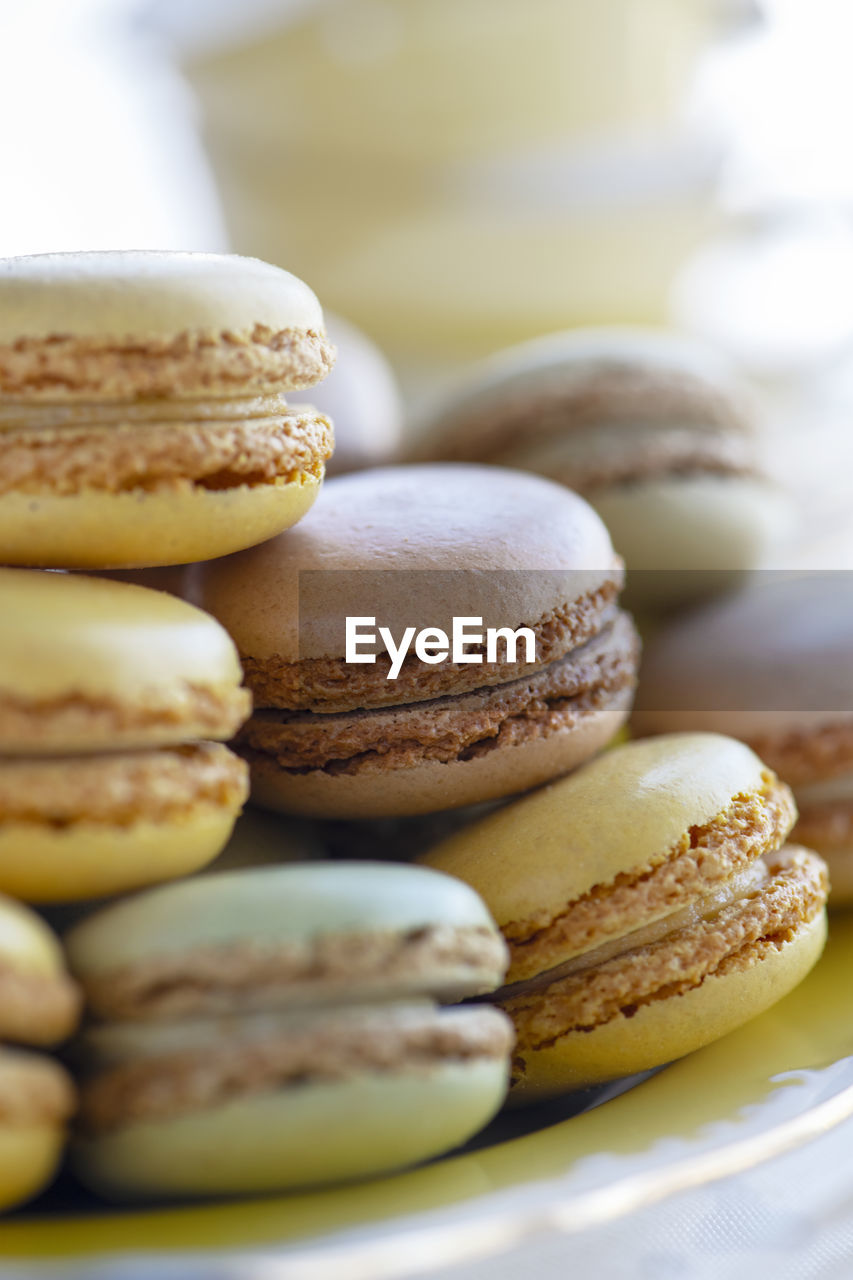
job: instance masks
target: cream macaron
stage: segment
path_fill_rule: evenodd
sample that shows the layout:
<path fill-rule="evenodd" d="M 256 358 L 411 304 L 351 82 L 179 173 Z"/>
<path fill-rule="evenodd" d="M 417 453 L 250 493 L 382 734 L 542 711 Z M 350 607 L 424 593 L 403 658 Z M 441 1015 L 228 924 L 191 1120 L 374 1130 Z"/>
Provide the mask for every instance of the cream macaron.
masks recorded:
<path fill-rule="evenodd" d="M 662 606 L 718 591 L 736 574 L 757 566 L 788 524 L 788 504 L 760 470 L 751 407 L 725 359 L 697 342 L 662 330 L 604 328 L 556 333 L 503 351 L 483 362 L 423 415 L 412 457 L 493 463 L 542 473 L 584 495 L 597 510 L 626 559 L 632 603 L 641 606 Z"/>
<path fill-rule="evenodd" d="M 638 650 L 631 619 L 617 608 L 623 566 L 599 517 L 582 499 L 538 477 L 492 468 L 440 465 L 369 470 L 330 480 L 311 515 L 299 528 L 248 551 L 197 567 L 193 597 L 224 624 L 236 642 L 256 707 L 237 744 L 251 764 L 253 800 L 262 805 L 308 816 L 361 819 L 422 814 L 486 801 L 527 789 L 573 768 L 606 745 L 625 721 L 631 702 Z M 447 645 L 459 619 L 480 640 L 455 653 L 432 642 L 443 632 Z M 498 637 L 490 657 L 486 633 L 522 628 L 529 633 L 511 647 Z M 348 620 L 373 635 L 354 652 L 348 641 Z M 407 637 L 407 656 L 392 660 Z"/>
<path fill-rule="evenodd" d="M 614 748 L 568 777 L 517 801 L 446 840 L 422 858 L 426 864 L 458 876 L 480 892 L 510 945 L 508 983 L 492 997 L 512 1018 L 517 1036 L 511 1097 L 523 1102 L 662 1065 L 718 1038 L 767 1008 L 799 982 L 818 959 L 826 936 L 826 873 L 820 857 L 796 846 L 782 847 L 796 816 L 791 793 L 746 745 L 717 734 L 684 734 L 637 741 Z"/>
<path fill-rule="evenodd" d="M 225 255 L 143 251 L 46 254 L 0 260 L 0 562 L 22 565 L 102 568 L 183 563 L 220 555 L 264 540 L 300 519 L 316 497 L 333 444 L 330 422 L 310 407 L 287 405 L 284 393 L 312 386 L 334 363 L 318 301 L 310 289 L 292 274 L 258 260 Z"/>
<path fill-rule="evenodd" d="M 35 1195 L 51 1181 L 64 1151 L 68 1122 L 75 1107 L 75 1090 L 65 1070 L 47 1055 L 3 1044 L 0 1048 L 0 1209 L 7 1209 Z M 44 922 L 29 909 L 5 897 L 0 897 L 0 1041 L 46 1048 L 65 1040 L 76 1028 L 82 1003 L 80 990 L 68 974 L 59 941 Z"/>
<path fill-rule="evenodd" d="M 250 702 L 234 646 L 222 626 L 196 608 L 171 595 L 120 582 L 78 575 L 0 568 L 0 891 L 31 902 L 61 902 L 112 894 L 193 871 L 215 857 L 225 843 L 247 794 L 247 771 L 243 762 L 218 740 L 230 738 L 249 712 Z"/>
<path fill-rule="evenodd" d="M 845 573 L 791 573 L 773 572 L 757 576 L 736 596 L 707 606 L 661 629 L 651 638 L 643 663 L 635 715 L 635 729 L 646 734 L 695 729 L 725 732 L 748 743 L 793 789 L 799 813 L 794 837 L 818 851 L 828 861 L 833 904 L 853 902 L 853 601 Z"/>
<path fill-rule="evenodd" d="M 93 1022 L 78 1045 L 83 1105 L 73 1164 L 82 1180 L 112 1199 L 260 1192 L 369 1176 L 422 1160 L 464 1141 L 490 1119 L 505 1098 L 512 1034 L 506 1017 L 490 1007 L 439 1008 L 436 999 L 456 1001 L 500 983 L 507 964 L 504 942 L 477 894 L 455 879 L 413 866 L 363 863 L 312 864 L 250 869 L 186 880 L 114 904 L 75 927 L 65 938 L 70 964 L 86 993 Z"/>

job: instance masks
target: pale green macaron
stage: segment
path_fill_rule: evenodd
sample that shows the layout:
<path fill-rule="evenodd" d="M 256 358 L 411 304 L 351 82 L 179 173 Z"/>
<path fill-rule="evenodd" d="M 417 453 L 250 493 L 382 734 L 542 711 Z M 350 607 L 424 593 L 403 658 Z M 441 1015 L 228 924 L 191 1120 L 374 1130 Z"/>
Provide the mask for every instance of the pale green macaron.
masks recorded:
<path fill-rule="evenodd" d="M 715 734 L 679 734 L 632 742 L 611 750 L 568 777 L 504 807 L 435 847 L 423 860 L 435 868 L 457 875 L 481 893 L 511 947 L 508 983 L 495 998 L 513 1019 L 517 1036 L 511 1097 L 527 1101 L 662 1065 L 716 1039 L 767 1008 L 799 982 L 819 957 L 826 935 L 826 873 L 820 857 L 795 845 L 782 847 L 796 815 L 790 790 L 743 743 Z"/>
<path fill-rule="evenodd" d="M 111 1199 L 260 1192 L 368 1176 L 426 1159 L 466 1140 L 492 1117 L 506 1096 L 512 1035 L 507 1017 L 489 1006 L 439 1009 L 435 999 L 454 1001 L 498 987 L 507 967 L 504 942 L 477 894 L 454 878 L 411 865 L 324 863 L 246 869 L 184 881 L 112 905 L 72 929 L 65 939 L 71 967 L 84 989 L 94 1021 L 77 1046 L 82 1078 L 81 1121 L 72 1159 L 80 1178 Z"/>

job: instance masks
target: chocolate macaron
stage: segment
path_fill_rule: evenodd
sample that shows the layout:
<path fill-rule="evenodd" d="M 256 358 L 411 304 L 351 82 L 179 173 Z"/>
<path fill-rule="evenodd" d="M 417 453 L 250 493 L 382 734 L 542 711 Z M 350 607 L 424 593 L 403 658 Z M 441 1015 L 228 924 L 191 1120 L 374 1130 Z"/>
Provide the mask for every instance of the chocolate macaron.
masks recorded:
<path fill-rule="evenodd" d="M 256 710 L 237 740 L 251 767 L 253 799 L 263 805 L 309 816 L 369 818 L 422 814 L 481 802 L 524 790 L 570 770 L 605 746 L 625 721 L 631 703 L 638 649 L 632 622 L 617 606 L 624 571 L 599 516 L 578 496 L 541 478 L 490 467 L 440 465 L 372 470 L 329 481 L 309 519 L 296 530 L 249 551 L 197 567 L 194 598 L 222 622 L 237 644 Z M 479 639 L 452 652 L 448 639 L 460 622 Z M 488 632 L 526 630 L 515 644 L 497 636 L 490 652 Z M 365 638 L 350 649 L 347 624 Z"/>

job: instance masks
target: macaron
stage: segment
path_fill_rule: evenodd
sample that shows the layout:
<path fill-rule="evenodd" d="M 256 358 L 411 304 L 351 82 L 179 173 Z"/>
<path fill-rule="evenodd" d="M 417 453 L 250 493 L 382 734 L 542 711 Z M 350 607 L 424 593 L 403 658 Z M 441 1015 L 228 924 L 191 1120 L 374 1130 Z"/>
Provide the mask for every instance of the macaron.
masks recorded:
<path fill-rule="evenodd" d="M 221 621 L 236 642 L 256 711 L 237 739 L 250 764 L 254 802 L 306 816 L 363 819 L 421 814 L 478 803 L 530 788 L 573 768 L 609 743 L 628 716 L 637 660 L 637 641 L 631 620 L 616 606 L 624 572 L 600 518 L 582 499 L 541 478 L 495 468 L 440 465 L 377 469 L 332 479 L 302 526 L 255 549 L 198 566 L 193 581 L 194 599 Z M 451 648 L 450 636 L 461 622 L 477 640 Z M 523 629 L 528 633 L 510 644 L 496 633 Z"/>
<path fill-rule="evenodd" d="M 799 813 L 794 837 L 818 851 L 828 862 L 834 904 L 853 902 L 853 600 L 845 574 L 828 572 L 789 574 L 775 572 L 755 576 L 741 593 L 677 619 L 651 637 L 644 659 L 634 722 L 638 733 L 657 733 L 688 729 L 724 731 L 748 743 L 793 789 Z"/>
<path fill-rule="evenodd" d="M 0 569 L 0 891 L 31 902 L 60 902 L 108 895 L 191 872 L 214 858 L 226 842 L 248 790 L 246 765 L 218 739 L 229 739 L 249 712 L 250 700 L 232 641 L 216 621 L 174 596 L 109 579 L 19 569 Z"/>
<path fill-rule="evenodd" d="M 72 969 L 83 985 L 94 1020 L 77 1047 L 82 1077 L 81 1118 L 72 1159 L 79 1178 L 109 1198 L 195 1196 L 260 1192 L 371 1176 L 425 1159 L 462 1142 L 489 1120 L 505 1097 L 512 1035 L 507 1017 L 490 1007 L 439 1008 L 435 1000 L 458 1000 L 499 984 L 507 966 L 504 942 L 478 896 L 455 879 L 409 865 L 315 863 L 243 870 L 187 880 L 116 903 L 75 927 L 65 939 Z"/>
<path fill-rule="evenodd" d="M 45 254 L 0 260 L 0 562 L 18 565 L 99 568 L 178 564 L 221 555 L 268 538 L 298 521 L 315 499 L 333 443 L 331 424 L 311 407 L 287 405 L 284 393 L 312 386 L 334 363 L 318 301 L 310 289 L 290 273 L 253 259 L 222 255 L 144 250 Z"/>
<path fill-rule="evenodd" d="M 517 1037 L 510 1098 L 525 1102 L 660 1066 L 720 1037 L 770 1006 L 798 983 L 819 958 L 826 935 L 826 872 L 819 856 L 797 846 L 782 847 L 796 816 L 791 793 L 746 745 L 719 734 L 684 734 L 634 741 L 613 749 L 568 777 L 511 804 L 432 849 L 422 861 L 461 878 L 479 891 L 510 945 L 507 983 L 491 998 L 512 1017 Z"/>
<path fill-rule="evenodd" d="M 557 333 L 507 349 L 482 363 L 424 414 L 412 454 L 415 459 L 487 462 L 541 473 L 581 493 L 596 508 L 627 561 L 632 604 L 659 607 L 724 589 L 733 575 L 757 566 L 787 526 L 788 504 L 760 470 L 750 406 L 725 360 L 700 344 L 664 331 L 605 328 Z"/>
<path fill-rule="evenodd" d="M 75 1091 L 65 1069 L 46 1055 L 4 1045 L 0 1049 L 0 1209 L 7 1209 L 39 1193 L 52 1179 L 65 1147 L 67 1123 L 75 1107 Z M 60 944 L 46 924 L 29 909 L 9 899 L 0 897 L 0 1040 L 49 1048 L 67 1038 L 77 1026 L 82 1001 L 80 991 L 68 974 Z"/>

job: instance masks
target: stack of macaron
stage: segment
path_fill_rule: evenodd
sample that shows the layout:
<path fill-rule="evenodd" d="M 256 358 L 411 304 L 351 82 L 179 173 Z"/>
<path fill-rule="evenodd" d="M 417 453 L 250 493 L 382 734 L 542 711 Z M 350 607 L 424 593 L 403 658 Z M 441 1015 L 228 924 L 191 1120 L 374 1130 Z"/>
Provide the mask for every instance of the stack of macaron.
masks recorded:
<path fill-rule="evenodd" d="M 677 735 L 615 746 L 630 719 L 640 642 L 621 601 L 624 549 L 642 564 L 639 532 L 660 504 L 659 547 L 671 541 L 681 511 L 700 525 L 730 550 L 708 565 L 725 573 L 751 565 L 771 520 L 772 496 L 752 470 L 743 418 L 723 376 L 649 338 L 602 352 L 589 338 L 524 357 L 536 376 L 498 381 L 471 410 L 475 433 L 450 449 L 454 460 L 370 469 L 322 482 L 332 426 L 320 412 L 284 400 L 326 373 L 333 357 L 315 295 L 287 272 L 250 260 L 191 254 L 55 254 L 0 263 L 0 556 L 0 640 L 0 892 L 44 908 L 77 903 L 65 941 L 72 982 L 46 927 L 12 902 L 0 952 L 0 1037 L 49 1046 L 73 1032 L 82 987 L 84 1026 L 66 1056 L 81 1095 L 71 1159 L 79 1178 L 107 1198 L 136 1199 L 264 1192 L 376 1175 L 428 1158 L 469 1139 L 510 1096 L 523 1102 L 661 1064 L 717 1037 L 780 998 L 817 960 L 825 934 L 826 871 L 817 855 L 784 843 L 796 816 L 791 793 L 746 745 L 715 735 Z M 22 1198 L 49 1178 L 75 1098 L 61 1067 L 36 1060 L 33 1088 L 16 1082 L 31 1061 L 2 1050 L 16 1134 L 0 1129 L 0 1201 Z M 326 858 L 329 819 L 356 831 L 412 823 L 385 860 Z M 410 861 L 447 813 L 456 830 L 415 865 Z M 14 1142 L 33 1129 L 30 1154 L 12 1178 Z M 539 416 L 525 444 L 518 436 L 528 401 Z M 269 812 L 239 820 L 246 798 Z"/>
<path fill-rule="evenodd" d="M 246 764 L 226 747 L 252 705 L 233 642 L 218 621 L 178 596 L 189 563 L 255 544 L 297 522 L 316 498 L 331 445 L 331 423 L 314 409 L 286 404 L 283 393 L 309 386 L 329 369 L 332 357 L 316 298 L 298 279 L 261 263 L 205 254 L 55 254 L 0 263 L 0 561 L 0 618 L 0 891 L 78 920 L 66 943 L 85 988 L 87 1030 L 67 1059 L 84 1084 L 82 1112 L 75 1122 L 82 1174 L 110 1196 L 261 1190 L 365 1175 L 425 1158 L 467 1138 L 496 1112 L 506 1092 L 512 1035 L 507 1017 L 491 1008 L 440 1011 L 435 1004 L 491 990 L 505 975 L 505 945 L 478 896 L 459 882 L 419 868 L 255 865 L 317 856 L 317 840 L 303 825 L 288 838 L 257 819 L 228 841 L 248 789 Z M 81 1002 L 48 925 L 19 902 L 1 900 L 0 1034 L 32 1045 L 54 1045 L 74 1031 Z M 0 1173 L 1 1203 L 16 1203 L 45 1185 L 59 1160 L 76 1095 L 59 1063 L 3 1049 L 4 1108 Z M 609 615 L 621 568 L 609 548 L 592 634 Z M 85 904 L 176 878 L 180 883 L 95 910 Z M 238 869 L 199 876 L 227 846 L 223 865 Z M 202 1158 L 211 1141 L 229 1157 L 217 1165 Z M 627 691 L 618 703 L 614 728 L 630 710 Z M 140 1004 L 126 994 L 148 983 Z M 330 1142 L 329 1107 L 339 1115 Z"/>

